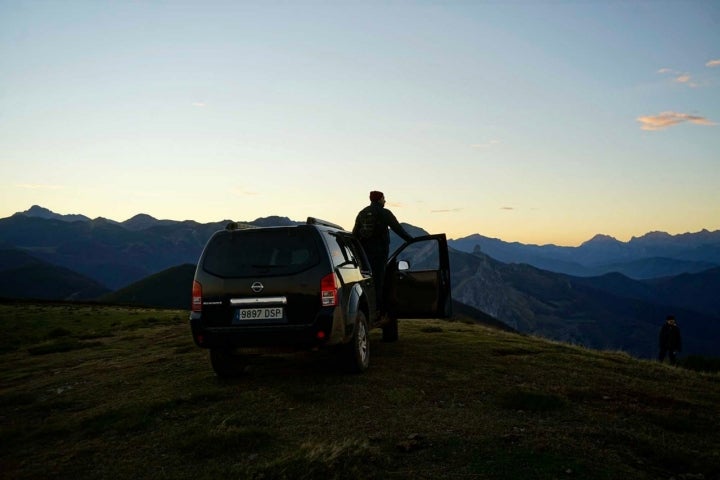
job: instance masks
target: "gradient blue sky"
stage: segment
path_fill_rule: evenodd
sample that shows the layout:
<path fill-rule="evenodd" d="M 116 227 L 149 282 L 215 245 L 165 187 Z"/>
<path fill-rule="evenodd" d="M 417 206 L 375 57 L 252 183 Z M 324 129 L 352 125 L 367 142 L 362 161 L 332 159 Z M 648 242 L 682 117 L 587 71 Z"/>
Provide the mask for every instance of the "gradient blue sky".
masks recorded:
<path fill-rule="evenodd" d="M 0 1 L 0 218 L 37 204 L 63 214 L 76 213 L 121 221 L 141 212 L 163 219 L 211 221 L 281 215 L 300 221 L 311 214 L 350 227 L 372 188 L 384 191 L 390 208 L 400 220 L 455 239 L 473 233 L 526 243 L 577 245 L 600 232 L 624 240 L 656 230 L 678 233 L 720 229 L 720 2 L 716 1 L 336 1 L 136 1 Z"/>

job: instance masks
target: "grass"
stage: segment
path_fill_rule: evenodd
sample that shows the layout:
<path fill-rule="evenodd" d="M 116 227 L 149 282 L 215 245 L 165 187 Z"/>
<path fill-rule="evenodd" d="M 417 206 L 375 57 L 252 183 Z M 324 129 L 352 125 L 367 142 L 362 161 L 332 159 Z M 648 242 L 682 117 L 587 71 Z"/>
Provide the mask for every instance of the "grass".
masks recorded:
<path fill-rule="evenodd" d="M 193 346 L 185 312 L 95 306 L 4 303 L 0 307 L 4 335 L 0 342 L 0 478 L 149 479 L 320 479 L 565 479 L 619 479 L 720 478 L 720 376 L 636 359 L 619 352 L 600 352 L 467 324 L 409 320 L 400 322 L 400 342 L 381 343 L 379 330 L 371 336 L 371 367 L 364 375 L 343 374 L 328 351 L 256 358 L 244 378 L 221 382 L 209 367 L 207 352 Z"/>

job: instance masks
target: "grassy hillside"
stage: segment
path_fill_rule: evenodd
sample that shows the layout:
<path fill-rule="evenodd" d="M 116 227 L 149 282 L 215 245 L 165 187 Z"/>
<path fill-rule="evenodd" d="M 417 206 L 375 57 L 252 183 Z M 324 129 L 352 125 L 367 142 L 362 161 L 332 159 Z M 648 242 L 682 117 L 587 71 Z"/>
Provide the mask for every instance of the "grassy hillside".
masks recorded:
<path fill-rule="evenodd" d="M 185 311 L 70 305 L 0 304 L 4 334 L 0 339 L 0 445 L 0 478 L 148 479 L 169 478 L 190 479 L 244 478 L 255 479 L 403 479 L 468 478 L 491 479 L 619 479 L 720 478 L 720 377 L 630 358 L 626 354 L 598 352 L 474 325 L 433 321 L 401 321 L 399 343 L 381 343 L 380 332 L 372 332 L 371 369 L 363 375 L 342 374 L 329 352 L 257 358 L 244 378 L 222 382 L 212 374 L 206 352 L 192 345 Z"/>

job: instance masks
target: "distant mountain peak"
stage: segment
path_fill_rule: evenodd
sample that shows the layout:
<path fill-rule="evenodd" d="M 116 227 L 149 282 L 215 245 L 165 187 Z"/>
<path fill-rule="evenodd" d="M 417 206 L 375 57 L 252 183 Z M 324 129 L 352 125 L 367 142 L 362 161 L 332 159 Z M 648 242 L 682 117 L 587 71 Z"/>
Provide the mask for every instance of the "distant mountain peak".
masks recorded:
<path fill-rule="evenodd" d="M 29 216 L 53 216 L 57 214 L 48 209 L 35 204 L 31 208 L 24 212 L 21 212 Z"/>
<path fill-rule="evenodd" d="M 121 223 L 124 227 L 134 231 L 143 230 L 155 226 L 165 224 L 168 222 L 166 221 L 161 221 L 150 215 L 142 213 L 140 213 Z"/>
<path fill-rule="evenodd" d="M 640 237 L 632 237 L 632 240 L 637 240 L 641 239 L 650 240 L 664 240 L 672 238 L 672 235 L 666 232 L 660 231 L 651 231 Z"/>
<path fill-rule="evenodd" d="M 156 218 L 148 214 L 140 213 L 139 213 L 127 220 L 127 222 L 133 221 L 136 220 L 153 220 L 153 221 L 157 220 Z"/>
<path fill-rule="evenodd" d="M 71 222 L 80 221 L 91 221 L 90 218 L 80 214 L 70 214 L 66 215 L 58 214 L 44 207 L 37 205 L 33 205 L 27 211 L 15 213 L 15 214 L 34 218 L 51 219 Z"/>
<path fill-rule="evenodd" d="M 604 243 L 606 244 L 611 243 L 615 244 L 616 243 L 622 243 L 614 237 L 608 235 L 602 234 L 597 234 L 589 240 L 583 243 L 582 245 L 595 244 L 599 244 Z"/>
<path fill-rule="evenodd" d="M 695 233 L 688 232 L 686 233 L 673 235 L 665 232 L 657 231 L 650 232 L 638 237 L 632 237 L 629 243 L 644 246 L 670 246 L 681 247 L 690 245 L 696 247 L 720 244 L 720 230 L 710 231 L 703 229 Z"/>
<path fill-rule="evenodd" d="M 103 217 L 98 217 L 94 219 L 91 221 L 95 224 L 110 224 L 117 225 L 118 223 L 117 221 Z"/>

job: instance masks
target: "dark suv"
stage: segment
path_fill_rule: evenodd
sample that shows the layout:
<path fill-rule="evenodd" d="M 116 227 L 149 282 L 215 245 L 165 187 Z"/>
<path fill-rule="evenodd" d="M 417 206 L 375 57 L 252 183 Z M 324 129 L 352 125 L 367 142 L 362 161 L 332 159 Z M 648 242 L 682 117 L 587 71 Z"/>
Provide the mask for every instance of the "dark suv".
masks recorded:
<path fill-rule="evenodd" d="M 449 316 L 451 307 L 449 262 L 445 234 L 422 236 L 403 244 L 390 258 L 386 274 L 385 295 L 389 315 L 379 318 L 375 308 L 375 290 L 369 264 L 360 243 L 354 236 L 337 225 L 310 217 L 302 225 L 240 229 L 233 222 L 210 238 L 198 262 L 192 289 L 192 309 L 190 320 L 194 340 L 198 346 L 209 349 L 212 367 L 220 377 L 235 376 L 243 371 L 248 356 L 263 353 L 276 353 L 334 346 L 347 369 L 354 372 L 364 371 L 369 366 L 369 328 L 383 328 L 383 341 L 395 341 L 398 337 L 398 318 L 441 318 Z"/>

